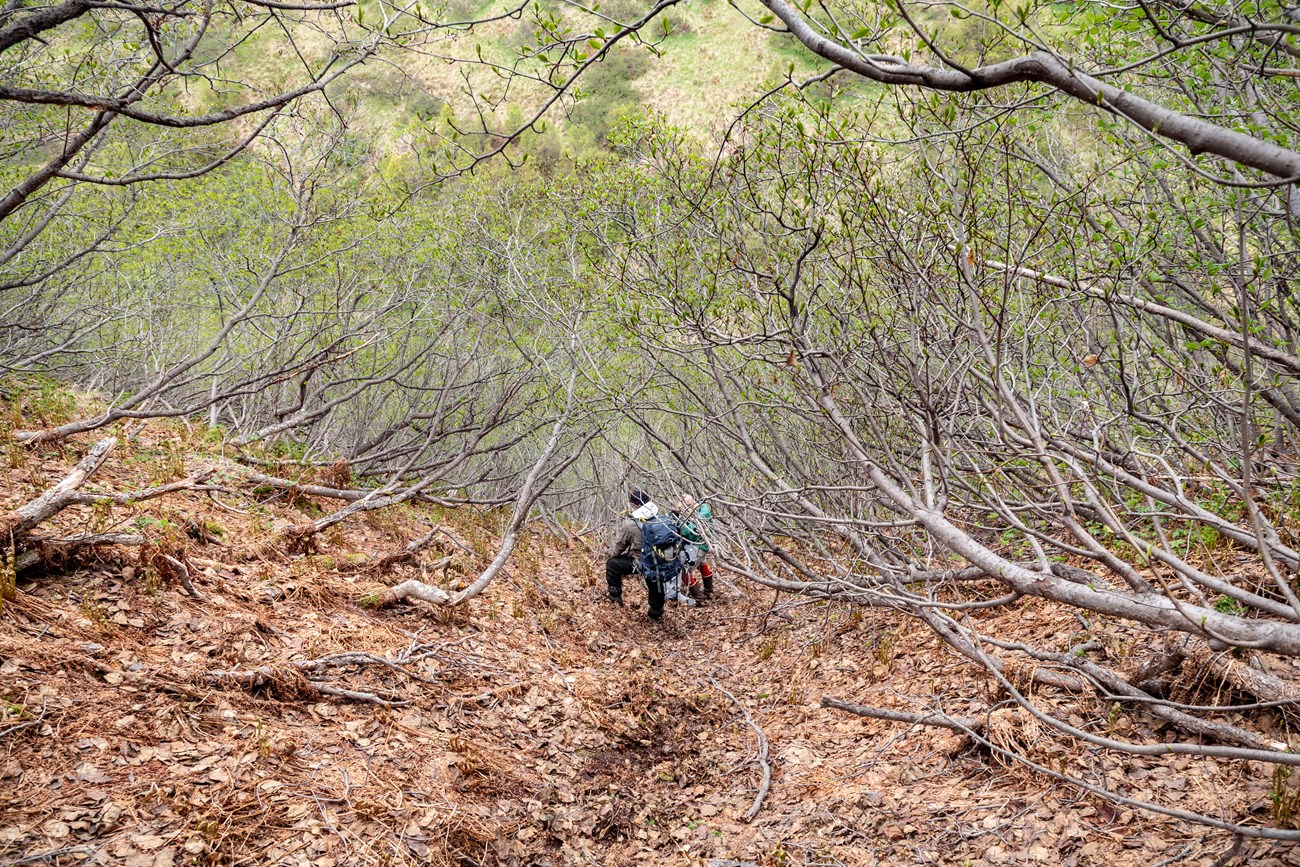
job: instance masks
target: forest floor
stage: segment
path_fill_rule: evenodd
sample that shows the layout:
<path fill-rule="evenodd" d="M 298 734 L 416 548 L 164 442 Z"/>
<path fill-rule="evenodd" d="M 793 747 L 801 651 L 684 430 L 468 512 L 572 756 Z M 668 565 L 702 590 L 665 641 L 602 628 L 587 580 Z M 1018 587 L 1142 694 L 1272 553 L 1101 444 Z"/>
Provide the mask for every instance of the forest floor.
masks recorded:
<path fill-rule="evenodd" d="M 1247 840 L 1234 849 L 1232 835 L 1110 805 L 1067 784 L 1002 763 L 957 735 L 853 717 L 819 706 L 822 697 L 919 711 L 941 697 L 946 711 L 969 717 L 1000 710 L 987 681 L 921 627 L 882 611 L 779 597 L 721 575 L 715 600 L 695 610 L 670 604 L 663 624 L 647 622 L 643 592 L 630 582 L 627 608 L 600 602 L 599 540 L 533 533 L 486 594 L 455 610 L 415 602 L 377 611 L 358 604 L 376 587 L 419 575 L 452 586 L 476 575 L 494 551 L 498 515 L 420 506 L 368 513 L 327 533 L 314 553 L 288 556 L 271 545 L 275 533 L 335 504 L 268 493 L 211 499 L 190 491 L 113 510 L 70 508 L 51 522 L 50 532 L 114 525 L 182 533 L 199 600 L 161 578 L 129 548 L 106 549 L 49 573 L 22 576 L 0 619 L 0 863 L 156 865 L 700 865 L 746 862 L 762 865 L 989 864 L 1138 865 L 1300 864 L 1296 848 Z M 1174 758 L 1119 758 L 1046 736 L 1028 719 L 1012 716 L 1001 729 L 1031 756 L 1127 794 L 1245 822 L 1268 816 L 1270 780 L 1263 769 Z M 132 491 L 212 458 L 212 451 L 179 426 L 151 426 L 113 453 L 85 490 Z M 0 513 L 23 504 L 63 476 L 91 440 L 38 448 L 0 472 Z M 1002 636 L 1055 636 L 1067 647 L 1079 622 L 1044 602 L 1023 602 L 1012 610 L 983 615 L 982 626 Z M 1039 697 L 1083 725 L 1162 739 L 1152 720 L 1116 715 L 1094 699 L 1062 693 Z M 365 565 L 439 525 L 449 530 L 421 561 L 377 572 Z M 402 702 L 389 707 L 320 692 L 319 684 Z M 393 666 L 329 655 L 360 652 L 412 661 Z M 212 674 L 268 670 L 259 687 Z M 425 564 L 449 556 L 445 574 L 430 576 Z M 763 754 L 772 774 L 764 793 Z"/>

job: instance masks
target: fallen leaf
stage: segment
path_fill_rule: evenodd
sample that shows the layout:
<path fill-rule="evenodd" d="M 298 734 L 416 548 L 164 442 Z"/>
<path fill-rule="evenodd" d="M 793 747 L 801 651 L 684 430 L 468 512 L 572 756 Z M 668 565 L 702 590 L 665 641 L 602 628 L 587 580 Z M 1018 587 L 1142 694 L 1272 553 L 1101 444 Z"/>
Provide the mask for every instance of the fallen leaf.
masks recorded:
<path fill-rule="evenodd" d="M 69 825 L 65 822 L 57 820 L 53 820 L 43 824 L 42 829 L 47 836 L 54 839 L 60 839 L 69 836 L 71 830 Z"/>
<path fill-rule="evenodd" d="M 75 771 L 76 778 L 83 781 L 93 783 L 103 783 L 108 782 L 110 778 L 91 763 L 85 762 L 78 766 Z"/>

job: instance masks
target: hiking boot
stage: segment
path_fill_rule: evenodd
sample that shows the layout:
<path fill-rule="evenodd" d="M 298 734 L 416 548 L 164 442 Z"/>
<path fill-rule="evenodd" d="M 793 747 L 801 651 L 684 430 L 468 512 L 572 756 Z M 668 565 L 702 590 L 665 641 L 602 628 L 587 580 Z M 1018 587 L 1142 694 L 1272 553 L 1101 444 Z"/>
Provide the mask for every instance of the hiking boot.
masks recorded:
<path fill-rule="evenodd" d="M 687 607 L 695 607 L 699 604 L 697 601 L 688 595 L 682 594 L 677 597 L 677 601 L 681 604 Z"/>
<path fill-rule="evenodd" d="M 624 604 L 623 598 L 621 593 L 611 591 L 608 592 L 606 597 L 609 602 L 622 607 Z"/>
<path fill-rule="evenodd" d="M 647 614 L 648 619 L 652 622 L 657 623 L 661 622 L 663 615 L 663 611 L 656 612 L 652 611 Z"/>

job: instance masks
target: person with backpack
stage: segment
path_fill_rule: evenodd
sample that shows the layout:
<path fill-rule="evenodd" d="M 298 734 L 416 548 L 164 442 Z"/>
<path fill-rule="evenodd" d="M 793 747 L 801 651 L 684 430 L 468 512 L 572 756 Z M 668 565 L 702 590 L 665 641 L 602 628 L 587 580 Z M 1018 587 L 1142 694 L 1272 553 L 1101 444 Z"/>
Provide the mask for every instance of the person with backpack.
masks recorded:
<path fill-rule="evenodd" d="M 705 560 L 710 550 L 708 540 L 708 529 L 712 519 L 712 508 L 706 503 L 698 503 L 690 494 L 684 494 L 681 499 L 676 515 L 684 544 L 682 553 L 683 571 L 681 582 L 683 590 L 696 600 L 709 599 L 713 593 L 713 575 L 711 567 Z M 698 568 L 700 575 L 698 581 L 693 575 Z"/>
<path fill-rule="evenodd" d="M 679 581 L 682 571 L 681 555 L 684 545 L 679 526 L 671 514 L 660 512 L 656 505 L 652 514 L 638 518 L 642 537 L 641 555 L 636 566 L 646 584 L 649 600 L 649 618 L 653 621 L 661 620 L 665 599 L 671 599 L 692 607 L 696 604 L 694 600 L 679 593 Z M 646 507 L 655 505 L 649 502 Z"/>
<path fill-rule="evenodd" d="M 647 588 L 650 620 L 657 621 L 662 618 L 665 600 L 665 586 L 677 578 L 681 570 L 679 558 L 682 542 L 676 523 L 668 516 L 660 513 L 658 506 L 643 491 L 635 490 L 628 496 L 632 510 L 621 522 L 606 562 L 607 598 L 615 604 L 623 605 L 623 579 L 634 572 L 641 573 Z"/>

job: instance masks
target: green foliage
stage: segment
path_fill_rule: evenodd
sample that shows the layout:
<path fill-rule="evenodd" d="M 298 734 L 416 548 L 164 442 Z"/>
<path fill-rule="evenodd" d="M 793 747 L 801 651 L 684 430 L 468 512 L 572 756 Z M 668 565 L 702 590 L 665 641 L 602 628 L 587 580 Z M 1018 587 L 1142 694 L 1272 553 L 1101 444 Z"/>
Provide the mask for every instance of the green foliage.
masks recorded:
<path fill-rule="evenodd" d="M 63 384 L 51 377 L 45 376 L 31 376 L 21 380 L 11 379 L 4 381 L 5 390 L 13 390 L 7 401 L 7 417 L 4 422 L 12 429 L 23 427 L 53 427 L 71 420 L 77 408 L 76 396 Z"/>
<path fill-rule="evenodd" d="M 598 143 L 607 143 L 611 128 L 620 114 L 637 112 L 642 97 L 633 83 L 650 69 L 650 59 L 645 52 L 632 49 L 615 49 L 587 73 L 581 86 L 582 96 L 570 115 L 572 123 L 585 128 L 593 135 Z"/>
<path fill-rule="evenodd" d="M 1214 603 L 1213 607 L 1218 611 L 1225 614 L 1241 616 L 1246 613 L 1245 607 L 1238 601 L 1229 597 L 1221 596 Z"/>
<path fill-rule="evenodd" d="M 1295 816 L 1300 815 L 1300 787 L 1293 792 L 1288 785 L 1292 772 L 1291 767 L 1281 764 L 1273 766 L 1271 785 L 1268 794 L 1274 821 L 1277 827 L 1286 828 L 1294 827 Z"/>

